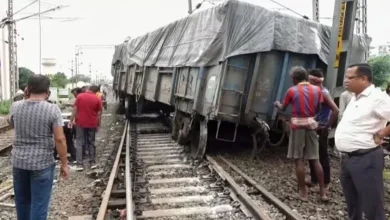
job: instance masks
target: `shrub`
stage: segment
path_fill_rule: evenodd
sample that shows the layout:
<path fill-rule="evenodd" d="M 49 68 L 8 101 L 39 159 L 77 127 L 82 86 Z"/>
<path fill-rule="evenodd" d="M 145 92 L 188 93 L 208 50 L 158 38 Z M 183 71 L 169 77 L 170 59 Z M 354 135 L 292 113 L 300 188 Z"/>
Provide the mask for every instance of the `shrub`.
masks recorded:
<path fill-rule="evenodd" d="M 8 115 L 10 110 L 11 105 L 11 101 L 7 100 L 3 100 L 5 101 L 0 101 L 0 115 Z"/>

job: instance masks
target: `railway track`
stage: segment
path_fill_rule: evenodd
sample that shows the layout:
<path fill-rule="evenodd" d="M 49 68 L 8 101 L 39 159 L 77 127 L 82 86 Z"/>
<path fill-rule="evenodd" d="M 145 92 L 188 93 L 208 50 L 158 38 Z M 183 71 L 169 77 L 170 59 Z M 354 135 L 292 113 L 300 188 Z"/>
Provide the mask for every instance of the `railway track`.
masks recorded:
<path fill-rule="evenodd" d="M 0 127 L 0 163 L 1 167 L 0 176 L 0 209 L 7 207 L 10 208 L 14 208 L 15 206 L 12 199 L 13 195 L 13 190 L 12 181 L 7 180 L 7 175 L 6 175 L 9 165 L 9 157 L 8 153 L 12 146 L 12 142 L 13 132 L 11 126 L 8 125 Z"/>
<path fill-rule="evenodd" d="M 0 134 L 5 132 L 9 130 L 11 130 L 11 126 L 9 125 L 4 125 L 0 126 Z"/>
<path fill-rule="evenodd" d="M 189 156 L 189 150 L 182 146 L 177 145 L 171 138 L 169 128 L 159 120 L 159 116 L 149 115 L 140 115 L 131 119 L 126 124 L 106 188 L 96 220 L 113 219 L 119 219 L 119 210 L 125 209 L 127 213 L 126 219 L 179 219 L 183 220 L 188 219 L 262 219 L 266 220 L 279 219 L 297 220 L 303 218 L 293 211 L 270 193 L 224 158 L 215 158 L 208 155 L 204 161 L 192 160 Z M 223 167 L 230 169 L 245 179 L 245 183 L 237 183 L 231 175 Z"/>
<path fill-rule="evenodd" d="M 1 153 L 5 152 L 11 148 L 12 144 L 12 140 L 13 134 L 12 128 L 10 125 L 6 125 L 1 127 L 0 128 L 0 153 Z"/>

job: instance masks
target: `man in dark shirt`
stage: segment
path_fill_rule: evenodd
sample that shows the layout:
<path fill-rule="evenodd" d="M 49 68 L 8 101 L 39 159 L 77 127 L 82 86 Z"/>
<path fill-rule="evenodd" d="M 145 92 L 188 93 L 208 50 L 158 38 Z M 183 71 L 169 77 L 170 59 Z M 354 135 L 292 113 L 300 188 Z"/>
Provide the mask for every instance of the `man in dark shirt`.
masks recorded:
<path fill-rule="evenodd" d="M 96 168 L 95 153 L 95 135 L 97 131 L 100 126 L 102 110 L 102 103 L 100 99 L 91 90 L 87 89 L 85 93 L 81 93 L 77 96 L 71 118 L 70 122 L 75 122 L 76 128 L 76 144 L 77 170 L 83 170 L 83 145 L 85 148 L 87 153 L 88 161 L 92 169 Z M 69 123 L 71 128 L 73 125 L 73 123 Z"/>
<path fill-rule="evenodd" d="M 330 162 L 328 152 L 328 140 L 329 128 L 336 123 L 339 111 L 337 106 L 334 102 L 328 90 L 323 85 L 323 72 L 319 69 L 314 69 L 309 71 L 309 82 L 313 85 L 315 85 L 321 88 L 324 100 L 324 101 L 321 105 L 321 109 L 316 116 L 316 121 L 320 124 L 317 132 L 319 137 L 319 158 L 321 165 L 323 169 L 325 187 L 327 191 L 331 180 L 330 173 Z M 310 162 L 310 171 L 311 181 L 306 183 L 310 187 L 312 187 L 318 183 L 317 178 L 315 171 L 314 164 Z"/>

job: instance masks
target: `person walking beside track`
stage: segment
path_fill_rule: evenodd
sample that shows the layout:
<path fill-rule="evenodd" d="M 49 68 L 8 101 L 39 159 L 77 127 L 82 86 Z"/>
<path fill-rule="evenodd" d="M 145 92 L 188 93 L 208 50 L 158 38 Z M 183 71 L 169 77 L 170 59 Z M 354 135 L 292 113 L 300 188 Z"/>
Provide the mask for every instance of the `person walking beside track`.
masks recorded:
<path fill-rule="evenodd" d="M 77 163 L 76 170 L 83 171 L 83 146 L 85 146 L 87 159 L 92 169 L 96 168 L 95 153 L 95 136 L 100 126 L 101 121 L 102 107 L 102 101 L 96 95 L 92 90 L 95 88 L 92 86 L 84 92 L 79 94 L 76 99 L 73 110 L 69 126 L 71 129 L 73 126 L 73 122 L 75 122 L 76 128 L 76 151 Z"/>
<path fill-rule="evenodd" d="M 48 209 L 54 179 L 55 167 L 55 162 L 53 156 L 53 148 L 56 147 L 61 159 L 60 174 L 66 180 L 68 176 L 68 170 L 67 149 L 65 137 L 63 131 L 63 121 L 61 116 L 61 112 L 58 106 L 47 102 L 46 99 L 49 93 L 50 81 L 48 77 L 41 75 L 34 75 L 29 78 L 26 93 L 28 99 L 19 101 L 12 104 L 9 118 L 8 119 L 9 124 L 14 127 L 15 133 L 13 143 L 11 162 L 13 167 L 13 181 L 17 218 L 19 220 L 46 220 Z"/>
<path fill-rule="evenodd" d="M 361 220 L 363 211 L 367 220 L 385 220 L 384 199 L 384 184 L 383 180 L 384 160 L 384 153 L 381 145 L 384 137 L 390 135 L 390 126 L 384 127 L 390 118 L 390 97 L 385 93 L 375 88 L 372 83 L 373 77 L 371 68 L 367 63 L 350 65 L 345 73 L 345 86 L 353 95 L 335 132 L 335 144 L 341 155 L 341 168 L 340 179 L 347 205 L 348 215 L 350 220 Z"/>
<path fill-rule="evenodd" d="M 292 110 L 290 128 L 290 137 L 287 157 L 294 159 L 295 163 L 297 179 L 300 192 L 299 196 L 302 201 L 307 201 L 308 197 L 308 190 L 305 181 L 305 172 L 303 160 L 306 159 L 312 161 L 315 169 L 320 188 L 320 196 L 321 200 L 327 200 L 324 184 L 323 170 L 319 161 L 319 151 L 318 140 L 316 131 L 318 124 L 314 118 L 319 112 L 320 106 L 323 101 L 323 96 L 321 90 L 318 86 L 311 85 L 307 82 L 308 78 L 306 70 L 302 67 L 293 67 L 291 71 L 292 80 L 294 85 L 288 89 L 282 105 L 278 100 L 274 104 L 275 106 L 283 111 L 291 104 L 292 106 Z"/>
<path fill-rule="evenodd" d="M 318 69 L 314 69 L 309 71 L 309 82 L 313 85 L 317 86 L 321 88 L 324 101 L 321 105 L 321 108 L 319 112 L 316 116 L 316 120 L 319 126 L 317 131 L 319 144 L 319 160 L 321 164 L 323 170 L 324 176 L 324 181 L 325 187 L 327 191 L 331 180 L 330 173 L 330 162 L 328 152 L 328 138 L 329 130 L 331 126 L 335 125 L 337 120 L 339 111 L 337 106 L 334 102 L 328 90 L 323 85 L 323 80 L 324 80 L 322 71 Z M 312 187 L 318 184 L 318 182 L 313 162 L 309 161 L 311 181 L 307 182 L 307 186 Z"/>

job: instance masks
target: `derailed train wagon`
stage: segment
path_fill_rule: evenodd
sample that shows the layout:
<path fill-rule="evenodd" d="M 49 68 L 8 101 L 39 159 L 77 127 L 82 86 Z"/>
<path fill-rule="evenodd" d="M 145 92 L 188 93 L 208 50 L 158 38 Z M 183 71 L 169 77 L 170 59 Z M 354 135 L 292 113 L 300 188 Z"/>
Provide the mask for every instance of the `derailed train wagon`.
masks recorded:
<path fill-rule="evenodd" d="M 143 36 L 128 40 L 116 47 L 113 62 L 114 88 L 124 101 L 127 112 L 140 112 L 148 105 L 168 113 L 174 111 L 172 135 L 180 144 L 189 143 L 194 157 L 200 158 L 204 155 L 209 137 L 223 141 L 234 142 L 240 136 L 253 137 L 255 147 L 263 147 L 269 139 L 269 129 L 285 134 L 288 130 L 289 108 L 284 114 L 275 110 L 272 102 L 282 99 L 288 87 L 292 85 L 289 75 L 290 68 L 298 65 L 307 68 L 319 68 L 326 70 L 326 61 L 329 54 L 330 28 L 308 20 L 296 18 L 243 2 L 232 0 L 177 21 Z M 349 62 L 363 62 L 367 45 L 364 37 L 354 36 Z M 342 79 L 337 85 L 342 86 Z"/>

